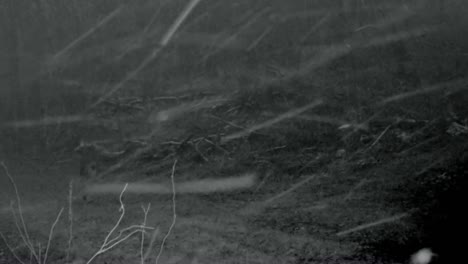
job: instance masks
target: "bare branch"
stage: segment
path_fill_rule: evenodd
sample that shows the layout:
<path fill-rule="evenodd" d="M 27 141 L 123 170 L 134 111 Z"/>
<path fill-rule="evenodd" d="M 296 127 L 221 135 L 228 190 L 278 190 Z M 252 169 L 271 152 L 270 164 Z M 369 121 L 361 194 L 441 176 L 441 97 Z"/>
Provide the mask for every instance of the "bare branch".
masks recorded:
<path fill-rule="evenodd" d="M 141 262 L 139 263 L 144 264 L 145 262 L 145 256 L 143 252 L 144 243 L 145 235 L 145 231 L 143 230 L 141 234 L 141 238 L 140 251 Z M 147 216 L 150 210 L 151 204 L 152 203 L 149 203 L 146 208 L 142 206 L 142 209 L 144 213 L 144 219 L 142 224 L 144 228 L 145 227 L 146 227 L 147 220 Z"/>
<path fill-rule="evenodd" d="M 161 245 L 158 255 L 157 255 L 155 263 L 158 264 L 160 258 L 162 254 L 166 241 L 168 238 L 170 234 L 176 223 L 177 214 L 176 213 L 176 194 L 175 181 L 174 177 L 175 169 L 177 162 L 177 158 L 174 162 L 172 169 L 171 179 L 173 195 L 172 199 L 173 213 L 173 219 L 168 231 L 164 237 L 162 242 Z"/>
<path fill-rule="evenodd" d="M 9 244 L 2 232 L 0 232 L 0 236 L 9 250 L 17 261 L 22 264 L 24 264 L 26 263 L 22 261 L 16 254 L 13 249 Z"/>
<path fill-rule="evenodd" d="M 63 212 L 64 208 L 62 207 L 57 216 L 54 222 L 51 227 L 49 234 L 48 242 L 47 243 L 46 250 L 44 256 L 43 264 L 46 264 L 47 262 L 48 253 L 50 246 L 50 242 L 51 242 L 54 230 Z"/>
<path fill-rule="evenodd" d="M 68 216 L 69 224 L 68 235 L 69 235 L 67 248 L 66 259 L 67 264 L 69 261 L 73 238 L 73 210 L 72 206 L 73 196 L 73 180 L 71 180 L 69 184 L 69 188 L 68 205 Z"/>
<path fill-rule="evenodd" d="M 16 223 L 21 236 L 24 242 L 27 246 L 35 258 L 38 264 L 39 262 L 40 264 L 40 259 L 37 254 L 33 246 L 29 237 L 29 234 L 24 220 L 22 207 L 21 202 L 21 200 L 18 189 L 15 182 L 13 178 L 10 174 L 8 168 L 4 163 L 3 160 L 0 164 L 3 168 L 13 187 L 14 187 L 16 199 L 17 201 L 17 206 L 19 213 L 19 218 L 21 222 L 22 228 L 22 232 L 18 225 L 15 214 L 14 213 L 14 209 L 12 208 L 14 216 L 15 216 L 15 223 Z"/>
<path fill-rule="evenodd" d="M 122 213 L 114 226 L 110 231 L 104 240 L 104 241 L 100 248 L 87 262 L 87 264 L 91 263 L 97 256 L 105 252 L 106 251 L 105 249 L 108 245 L 108 241 L 110 237 L 120 224 L 125 214 L 125 207 L 122 200 L 122 197 L 124 193 L 128 186 L 126 183 L 120 194 L 119 198 L 120 206 L 119 211 Z"/>

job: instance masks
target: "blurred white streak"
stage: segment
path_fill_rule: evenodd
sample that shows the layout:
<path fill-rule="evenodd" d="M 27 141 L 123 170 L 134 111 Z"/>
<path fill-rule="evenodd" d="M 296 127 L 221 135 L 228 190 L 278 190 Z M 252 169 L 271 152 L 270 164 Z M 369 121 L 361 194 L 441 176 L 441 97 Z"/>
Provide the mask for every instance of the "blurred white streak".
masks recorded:
<path fill-rule="evenodd" d="M 370 223 L 363 224 L 353 228 L 343 231 L 337 233 L 336 235 L 339 236 L 344 236 L 349 234 L 352 233 L 360 231 L 377 226 L 388 223 L 394 222 L 402 219 L 411 215 L 410 213 L 402 213 L 397 215 L 390 217 L 378 220 L 374 222 Z"/>
<path fill-rule="evenodd" d="M 431 263 L 433 257 L 438 255 L 428 248 L 424 248 L 422 249 L 421 249 L 412 255 L 410 259 L 410 264 L 427 264 Z"/>
<path fill-rule="evenodd" d="M 376 23 L 362 26 L 356 29 L 355 32 L 357 32 L 371 28 L 380 29 L 384 29 L 389 28 L 389 27 L 405 20 L 409 18 L 413 15 L 416 14 L 410 10 L 408 6 L 404 5 L 401 7 L 397 8 L 389 14 L 385 17 L 387 18 L 382 19 Z"/>
<path fill-rule="evenodd" d="M 191 0 L 173 24 L 168 30 L 165 35 L 164 35 L 160 44 L 162 46 L 166 46 L 174 34 L 183 22 L 191 12 L 201 0 Z"/>
<path fill-rule="evenodd" d="M 193 19 L 184 26 L 184 31 L 203 20 L 205 18 L 209 17 L 209 13 L 216 9 L 219 6 L 225 2 L 222 1 L 218 1 L 218 2 L 208 7 L 204 12 Z M 178 35 L 179 34 L 176 34 L 176 38 Z"/>
<path fill-rule="evenodd" d="M 150 123 L 155 123 L 168 121 L 179 117 L 184 114 L 197 111 L 201 109 L 211 108 L 215 107 L 228 100 L 221 97 L 215 97 L 217 98 L 204 99 L 187 103 L 184 103 L 172 108 L 157 112 L 151 114 L 147 121 Z"/>
<path fill-rule="evenodd" d="M 325 116 L 313 115 L 300 115 L 296 117 L 303 120 L 329 124 L 334 125 L 339 125 L 338 129 L 356 128 L 365 130 L 367 128 L 362 124 L 360 124 L 334 118 Z"/>
<path fill-rule="evenodd" d="M 250 51 L 256 47 L 265 37 L 267 35 L 272 31 L 273 27 L 274 26 L 269 26 L 248 46 L 246 50 L 249 51 Z"/>
<path fill-rule="evenodd" d="M 238 39 L 233 39 L 226 45 L 221 42 L 218 42 L 216 39 L 229 37 L 225 34 L 221 34 L 217 35 L 205 33 L 200 33 L 186 32 L 182 31 L 177 34 L 176 39 L 173 41 L 178 44 L 189 45 L 208 46 L 219 49 L 231 49 L 233 50 L 240 49 L 246 46 L 245 41 Z"/>
<path fill-rule="evenodd" d="M 366 41 L 350 39 L 344 42 L 345 44 L 330 45 L 322 47 L 317 47 L 317 55 L 305 62 L 299 70 L 291 71 L 286 73 L 282 80 L 288 80 L 292 78 L 302 76 L 325 65 L 350 53 L 354 50 L 360 48 L 366 48 L 376 46 L 384 45 L 410 38 L 424 35 L 437 29 L 435 26 L 431 28 L 418 28 L 411 30 L 400 31 L 394 34 L 390 34 L 383 36 L 379 36 Z M 269 81 L 272 83 L 276 83 L 277 79 Z"/>
<path fill-rule="evenodd" d="M 206 179 L 182 182 L 178 183 L 176 187 L 176 191 L 178 194 L 185 193 L 198 193 L 203 194 L 203 193 L 226 192 L 249 188 L 253 187 L 256 181 L 256 175 L 252 173 L 240 176 L 216 179 Z M 140 194 L 144 193 L 151 194 L 172 194 L 172 190 L 170 184 L 161 184 L 139 183 L 130 183 L 126 191 L 128 193 L 136 193 Z M 119 193 L 122 188 L 122 184 L 116 183 L 110 183 L 108 184 L 96 184 L 88 186 L 85 190 L 86 193 L 91 194 L 108 194 Z"/>
<path fill-rule="evenodd" d="M 126 82 L 136 77 L 138 73 L 148 66 L 158 55 L 161 51 L 168 43 L 171 39 L 174 34 L 189 14 L 201 0 L 191 0 L 166 33 L 163 37 L 158 46 L 154 48 L 151 54 L 145 59 L 141 63 L 137 68 L 129 73 L 118 83 L 108 92 L 102 96 L 94 103 L 88 108 L 91 109 L 95 107 L 112 96 L 116 92 L 122 88 Z"/>
<path fill-rule="evenodd" d="M 101 20 L 95 26 L 91 28 L 86 32 L 74 40 L 64 48 L 53 56 L 48 63 L 47 63 L 49 67 L 56 66 L 56 64 L 60 62 L 60 60 L 66 53 L 77 45 L 91 35 L 97 30 L 106 24 L 110 21 L 122 11 L 123 7 L 124 6 L 119 6 L 109 14 Z"/>
<path fill-rule="evenodd" d="M 219 52 L 220 51 L 231 44 L 231 42 L 235 41 L 241 33 L 248 29 L 261 17 L 269 11 L 270 11 L 270 8 L 266 7 L 268 8 L 264 8 L 255 14 L 243 25 L 233 34 L 229 37 L 222 41 L 220 45 L 214 51 L 210 52 L 203 57 L 201 61 L 204 63 L 208 59 Z"/>
<path fill-rule="evenodd" d="M 302 113 L 318 106 L 324 102 L 320 99 L 319 99 L 311 103 L 302 107 L 291 110 L 276 117 L 259 124 L 253 126 L 242 131 L 226 136 L 221 139 L 221 143 L 226 143 L 232 140 L 246 136 L 253 132 L 264 128 L 269 127 L 284 120 L 296 117 Z"/>
<path fill-rule="evenodd" d="M 86 121 L 90 121 L 95 120 L 91 117 L 90 117 L 79 115 L 76 115 L 72 116 L 66 116 L 50 117 L 46 117 L 42 119 L 34 120 L 25 120 L 12 122 L 8 122 L 2 126 L 8 127 L 21 128 L 27 128 L 29 127 L 40 126 L 67 123 L 73 123 Z"/>
<path fill-rule="evenodd" d="M 389 97 L 379 102 L 378 105 L 382 106 L 392 102 L 399 101 L 416 96 L 431 93 L 437 92 L 445 90 L 462 90 L 467 89 L 466 85 L 468 81 L 467 79 L 459 79 L 457 80 L 438 84 L 413 91 L 402 93 L 392 96 Z M 463 88 L 458 88 L 458 87 L 462 87 Z"/>
<path fill-rule="evenodd" d="M 306 32 L 303 36 L 300 42 L 303 42 L 308 39 L 307 38 L 319 28 L 327 22 L 331 16 L 331 13 L 327 13 L 316 23 L 311 28 L 311 29 Z"/>
<path fill-rule="evenodd" d="M 159 15 L 162 8 L 165 4 L 169 3 L 169 1 L 166 1 L 163 0 L 159 1 L 159 4 L 157 9 L 154 13 L 150 20 L 143 30 L 142 34 L 146 34 L 150 29 L 152 25 L 153 25 L 156 20 L 156 19 Z"/>
<path fill-rule="evenodd" d="M 438 29 L 437 27 L 421 27 L 413 29 L 401 31 L 394 34 L 388 34 L 382 37 L 377 37 L 372 39 L 362 46 L 365 47 L 370 47 L 383 45 L 415 37 L 422 36 L 423 36 Z"/>
<path fill-rule="evenodd" d="M 326 174 L 314 174 L 306 176 L 303 180 L 302 180 L 292 185 L 291 187 L 284 191 L 274 196 L 269 198 L 266 200 L 258 202 L 254 202 L 250 204 L 246 207 L 242 209 L 241 210 L 241 214 L 246 215 L 255 214 L 259 214 L 264 211 L 263 210 L 272 205 L 272 203 L 278 200 L 300 188 L 310 181 L 319 178 L 329 176 Z"/>
<path fill-rule="evenodd" d="M 289 21 L 287 20 L 300 19 L 306 19 L 312 17 L 321 16 L 325 13 L 330 13 L 330 10 L 328 9 L 316 9 L 312 11 L 303 11 L 290 13 L 283 15 L 278 15 L 277 18 L 278 22 L 283 23 Z"/>
<path fill-rule="evenodd" d="M 284 191 L 260 203 L 263 205 L 268 205 L 277 200 L 285 196 L 302 187 L 307 183 L 312 180 L 314 180 L 320 177 L 325 177 L 328 175 L 324 174 L 312 174 L 314 175 L 309 175 L 302 180 L 292 185 L 291 187 Z"/>

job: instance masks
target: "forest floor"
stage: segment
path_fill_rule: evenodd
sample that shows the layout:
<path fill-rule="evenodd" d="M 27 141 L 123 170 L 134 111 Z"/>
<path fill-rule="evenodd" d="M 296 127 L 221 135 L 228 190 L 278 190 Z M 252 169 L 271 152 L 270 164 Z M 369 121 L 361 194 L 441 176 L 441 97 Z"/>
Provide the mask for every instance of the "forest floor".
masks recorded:
<path fill-rule="evenodd" d="M 152 135 L 160 141 L 146 141 L 145 150 L 123 165 L 97 179 L 83 180 L 79 173 L 79 154 L 64 151 L 59 155 L 9 155 L 2 158 L 19 191 L 24 219 L 33 245 L 42 250 L 46 247 L 51 226 L 61 208 L 64 210 L 55 229 L 49 252 L 48 263 L 64 263 L 67 252 L 75 263 L 83 263 L 96 253 L 121 215 L 119 197 L 125 183 L 160 184 L 168 188 L 172 186 L 171 175 L 175 159 L 174 185 L 204 179 L 223 179 L 234 176 L 253 175 L 253 181 L 246 188 L 212 192 L 203 190 L 198 193 L 177 192 L 123 193 L 125 215 L 117 230 L 134 225 L 141 225 L 145 219 L 144 208 L 150 207 L 145 223 L 158 231 L 148 231 L 141 247 L 141 234 L 137 233 L 97 258 L 96 263 L 136 263 L 141 261 L 141 252 L 151 248 L 147 261 L 153 262 L 160 251 L 160 263 L 350 263 L 405 262 L 410 255 L 427 244 L 425 227 L 419 226 L 425 206 L 430 206 L 434 187 L 448 187 L 441 175 L 451 175 L 458 183 L 460 173 L 452 168 L 466 159 L 466 127 L 448 119 L 418 120 L 407 118 L 380 118 L 365 124 L 365 128 L 314 115 L 273 125 L 267 134 L 254 132 L 232 142 L 225 142 L 238 128 L 233 123 L 248 124 L 250 119 L 259 124 L 268 123 L 272 115 L 264 110 L 279 110 L 266 107 L 256 113 L 257 106 L 249 107 L 245 93 L 238 101 L 238 112 L 231 114 L 233 105 L 227 104 L 206 111 L 195 120 L 185 115 Z M 15 226 L 19 219 L 10 210 L 18 205 L 11 184 L 4 170 L 1 179 L 2 193 L 0 217 L 2 222 L 1 231 L 18 256 L 24 260 L 31 257 Z M 83 183 L 91 185 L 97 183 L 119 183 L 116 189 L 82 199 Z M 276 105 L 272 90 L 261 95 L 255 93 L 257 101 Z M 71 213 L 69 209 L 69 182 L 73 179 L 75 183 Z M 2 248 L 2 261 L 13 261 L 8 249 Z M 71 215 L 73 220 L 73 240 L 68 248 Z M 212 122 L 211 116 L 218 116 L 218 123 Z M 212 135 L 218 135 L 222 138 L 217 141 Z M 287 100 L 282 93 L 279 100 Z M 316 111 L 330 111 L 328 107 Z M 141 124 L 133 127 L 142 130 Z M 157 235 L 151 244 L 152 234 Z"/>

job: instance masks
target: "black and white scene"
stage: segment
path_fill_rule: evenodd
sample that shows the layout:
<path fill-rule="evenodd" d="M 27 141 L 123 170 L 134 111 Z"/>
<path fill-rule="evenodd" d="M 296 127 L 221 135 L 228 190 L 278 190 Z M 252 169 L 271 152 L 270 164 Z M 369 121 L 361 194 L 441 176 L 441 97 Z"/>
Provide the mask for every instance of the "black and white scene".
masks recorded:
<path fill-rule="evenodd" d="M 463 263 L 468 220 L 464 211 L 468 169 L 468 0 L 0 0 L 0 264 L 422 264 Z"/>

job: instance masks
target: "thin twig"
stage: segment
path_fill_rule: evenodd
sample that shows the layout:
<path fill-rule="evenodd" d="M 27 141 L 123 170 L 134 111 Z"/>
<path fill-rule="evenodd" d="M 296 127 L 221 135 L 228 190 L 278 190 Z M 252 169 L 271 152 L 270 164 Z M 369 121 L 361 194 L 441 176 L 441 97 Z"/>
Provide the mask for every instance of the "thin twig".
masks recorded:
<path fill-rule="evenodd" d="M 143 251 L 145 235 L 146 232 L 143 229 L 143 232 L 141 234 L 141 241 L 140 250 L 141 262 L 139 263 L 144 264 L 145 262 L 145 257 Z M 147 220 L 147 216 L 149 212 L 151 205 L 151 203 L 150 202 L 146 208 L 142 206 L 142 211 L 143 209 L 144 215 L 143 226 L 146 227 Z"/>
<path fill-rule="evenodd" d="M 55 220 L 51 227 L 49 234 L 48 242 L 47 243 L 46 250 L 44 256 L 43 264 L 46 264 L 47 262 L 48 253 L 50 246 L 50 242 L 51 242 L 54 230 L 63 212 L 64 208 L 62 207 Z"/>
<path fill-rule="evenodd" d="M 2 166 L 13 187 L 14 187 L 18 210 L 19 212 L 19 218 L 21 222 L 22 228 L 22 233 L 20 228 L 17 226 L 21 236 L 27 246 L 35 258 L 38 264 L 39 262 L 40 264 L 40 259 L 37 254 L 33 246 L 29 237 L 29 234 L 24 220 L 22 207 L 21 202 L 21 200 L 18 189 L 14 180 L 10 174 L 8 169 L 4 162 L 2 161 L 0 165 Z"/>
<path fill-rule="evenodd" d="M 105 248 L 104 247 L 101 253 L 103 253 L 111 249 L 116 246 L 125 241 L 133 235 L 139 232 L 144 232 L 141 230 L 135 230 L 133 231 L 124 237 L 120 239 L 119 240 L 112 243 L 107 244 Z"/>
<path fill-rule="evenodd" d="M 111 249 L 130 238 L 131 236 L 140 232 L 144 233 L 146 229 L 152 229 L 151 227 L 147 227 L 144 225 L 133 225 L 123 229 L 119 231 L 119 234 L 113 239 L 109 240 L 110 237 L 115 231 L 120 224 L 125 214 L 125 207 L 122 198 L 123 194 L 127 188 L 128 184 L 127 182 L 119 197 L 120 207 L 121 214 L 117 222 L 108 234 L 105 239 L 99 250 L 95 253 L 87 263 L 89 263 L 93 260 L 99 255 L 106 252 Z M 135 229 L 123 237 L 122 236 L 123 233 L 131 230 Z"/>
<path fill-rule="evenodd" d="M 149 256 L 150 254 L 157 237 L 158 236 L 160 232 L 160 228 L 158 226 L 153 233 L 149 244 L 145 253 L 144 257 L 145 261 Z"/>
<path fill-rule="evenodd" d="M 158 264 L 160 258 L 162 254 L 166 241 L 168 238 L 170 234 L 176 223 L 177 214 L 176 211 L 176 192 L 174 175 L 177 162 L 177 158 L 174 162 L 172 169 L 171 179 L 173 196 L 172 196 L 173 216 L 172 222 L 170 227 L 168 231 L 164 237 L 162 242 L 160 248 L 158 255 L 157 255 L 155 263 Z"/>
<path fill-rule="evenodd" d="M 13 249 L 9 244 L 2 232 L 0 230 L 0 236 L 4 242 L 4 243 L 12 254 L 17 261 L 22 264 L 25 264 L 16 254 Z"/>
<path fill-rule="evenodd" d="M 31 244 L 30 244 L 26 241 L 28 241 L 24 234 L 24 233 L 20 226 L 20 220 L 19 220 L 14 207 L 14 203 L 15 202 L 11 201 L 10 206 L 11 211 L 13 216 L 15 225 L 20 236 L 22 240 L 30 251 L 35 253 L 35 250 L 31 242 Z M 36 258 L 37 261 L 36 255 L 33 256 Z M 39 261 L 38 263 L 40 263 Z"/>
<path fill-rule="evenodd" d="M 68 215 L 69 225 L 68 234 L 69 238 L 68 239 L 68 243 L 66 257 L 66 262 L 68 263 L 69 261 L 73 238 L 73 210 L 72 206 L 73 190 L 73 180 L 71 180 L 69 184 L 69 188 L 68 205 Z"/>
<path fill-rule="evenodd" d="M 146 228 L 147 229 L 155 229 L 151 227 L 147 227 L 139 225 L 134 225 L 127 227 L 119 231 L 119 234 L 114 238 L 107 242 L 107 245 L 110 245 L 118 242 L 115 241 L 119 241 L 121 238 L 123 233 L 124 233 L 133 229 L 135 229 L 138 231 L 144 232 Z M 131 232 L 133 233 L 135 230 Z"/>
<path fill-rule="evenodd" d="M 41 253 L 42 255 L 42 247 L 40 242 L 38 242 L 38 256 L 40 261 L 42 257 Z"/>
<path fill-rule="evenodd" d="M 124 204 L 122 200 L 122 197 L 124 193 L 128 186 L 128 182 L 124 187 L 120 194 L 119 198 L 120 206 L 119 210 L 121 213 L 120 217 L 119 218 L 114 226 L 110 231 L 104 240 L 104 241 L 100 248 L 87 262 L 87 264 L 91 263 L 97 256 L 105 252 L 105 247 L 108 246 L 108 241 L 110 237 L 116 229 L 117 229 L 125 214 L 125 208 Z"/>

